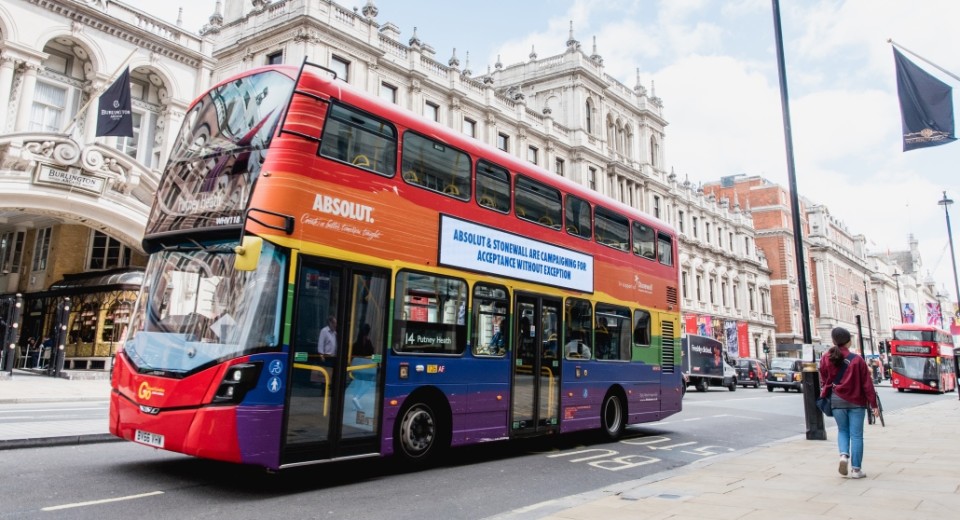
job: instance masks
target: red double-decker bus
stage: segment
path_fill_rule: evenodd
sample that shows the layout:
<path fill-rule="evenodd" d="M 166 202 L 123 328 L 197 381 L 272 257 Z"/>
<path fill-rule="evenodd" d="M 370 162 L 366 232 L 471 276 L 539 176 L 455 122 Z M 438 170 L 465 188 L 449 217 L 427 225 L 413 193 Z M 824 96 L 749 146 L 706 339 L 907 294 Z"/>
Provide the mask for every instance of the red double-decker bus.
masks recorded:
<path fill-rule="evenodd" d="M 916 324 L 900 324 L 893 327 L 893 338 L 890 344 L 890 361 L 892 386 L 902 392 L 908 389 L 943 393 L 955 390 L 957 384 L 954 361 L 954 351 L 953 340 L 950 334 L 933 326 Z"/>
<path fill-rule="evenodd" d="M 659 420 L 681 410 L 677 244 L 675 231 L 663 222 L 401 108 L 353 89 L 325 68 L 305 62 L 302 67 L 260 67 L 215 86 L 191 105 L 160 182 L 143 243 L 150 257 L 129 333 L 116 359 L 112 382 L 109 431 L 121 438 L 186 454 L 276 469 L 341 459 L 398 454 L 414 462 L 430 460 L 450 446 L 593 429 L 616 439 L 628 424 Z"/>

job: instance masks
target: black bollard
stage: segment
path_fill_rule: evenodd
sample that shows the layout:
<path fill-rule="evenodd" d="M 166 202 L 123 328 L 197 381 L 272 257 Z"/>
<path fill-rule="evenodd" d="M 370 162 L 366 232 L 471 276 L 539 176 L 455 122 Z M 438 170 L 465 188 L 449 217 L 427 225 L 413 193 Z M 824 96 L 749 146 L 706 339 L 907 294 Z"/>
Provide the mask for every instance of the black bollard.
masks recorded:
<path fill-rule="evenodd" d="M 816 363 L 812 362 L 804 362 L 802 374 L 802 387 L 806 425 L 806 436 L 807 440 L 827 440 L 823 414 L 816 405 L 816 401 L 819 397 L 820 387 L 819 375 Z"/>

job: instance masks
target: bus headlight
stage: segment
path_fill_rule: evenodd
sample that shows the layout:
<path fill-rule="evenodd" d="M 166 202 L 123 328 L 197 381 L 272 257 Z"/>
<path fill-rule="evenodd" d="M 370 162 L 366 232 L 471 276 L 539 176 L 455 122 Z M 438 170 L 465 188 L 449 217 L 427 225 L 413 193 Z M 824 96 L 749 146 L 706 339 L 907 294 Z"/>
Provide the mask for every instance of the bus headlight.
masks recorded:
<path fill-rule="evenodd" d="M 260 362 L 239 364 L 228 367 L 213 399 L 213 403 L 218 404 L 233 404 L 241 402 L 248 391 L 256 386 L 262 366 Z"/>

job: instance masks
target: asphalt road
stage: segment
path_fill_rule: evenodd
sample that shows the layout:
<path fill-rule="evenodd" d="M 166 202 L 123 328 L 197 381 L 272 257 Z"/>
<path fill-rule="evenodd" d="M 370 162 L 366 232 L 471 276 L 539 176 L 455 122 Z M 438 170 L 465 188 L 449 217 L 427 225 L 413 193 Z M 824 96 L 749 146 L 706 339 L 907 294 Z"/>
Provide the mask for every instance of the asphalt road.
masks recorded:
<path fill-rule="evenodd" d="M 547 439 L 495 443 L 452 451 L 439 468 L 411 472 L 393 460 L 368 460 L 291 469 L 272 475 L 258 469 L 202 460 L 124 442 L 4 451 L 3 499 L 0 503 L 0 518 L 125 518 L 166 519 L 238 517 L 242 518 L 431 519 L 477 519 L 673 469 L 699 459 L 805 434 L 802 394 L 767 391 L 763 389 L 715 390 L 687 393 L 683 412 L 661 422 L 629 428 L 624 440 L 612 443 L 602 441 L 599 435 L 570 435 Z M 956 395 L 899 394 L 888 387 L 880 389 L 886 411 L 921 404 L 934 399 L 957 399 Z"/>

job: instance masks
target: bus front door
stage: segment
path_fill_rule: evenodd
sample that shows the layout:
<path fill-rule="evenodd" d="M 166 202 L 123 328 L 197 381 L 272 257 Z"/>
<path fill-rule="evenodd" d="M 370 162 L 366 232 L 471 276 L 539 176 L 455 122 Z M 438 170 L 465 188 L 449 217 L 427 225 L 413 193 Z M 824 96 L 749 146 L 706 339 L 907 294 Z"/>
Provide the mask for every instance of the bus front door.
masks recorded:
<path fill-rule="evenodd" d="M 560 301 L 532 295 L 518 295 L 515 307 L 514 332 L 512 397 L 511 408 L 511 436 L 535 435 L 558 430 L 559 398 L 560 394 L 559 365 L 560 346 L 557 334 L 560 329 Z"/>
<path fill-rule="evenodd" d="M 292 464 L 379 452 L 379 412 L 381 405 L 381 363 L 386 334 L 389 280 L 388 272 L 361 266 L 335 265 L 301 256 L 296 289 L 294 320 L 291 337 L 292 363 L 282 464 Z"/>

